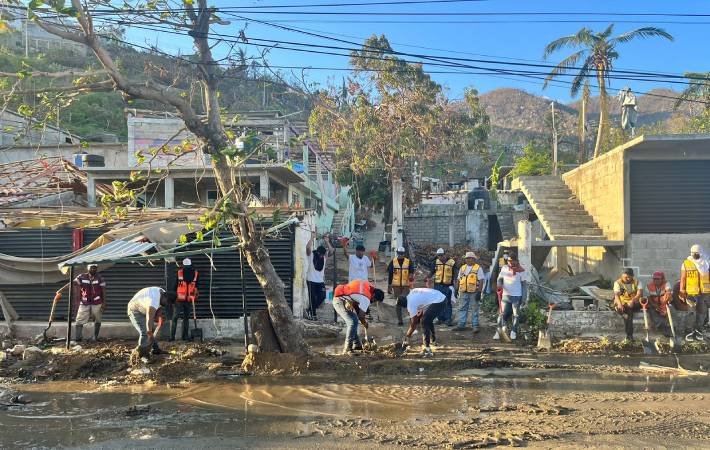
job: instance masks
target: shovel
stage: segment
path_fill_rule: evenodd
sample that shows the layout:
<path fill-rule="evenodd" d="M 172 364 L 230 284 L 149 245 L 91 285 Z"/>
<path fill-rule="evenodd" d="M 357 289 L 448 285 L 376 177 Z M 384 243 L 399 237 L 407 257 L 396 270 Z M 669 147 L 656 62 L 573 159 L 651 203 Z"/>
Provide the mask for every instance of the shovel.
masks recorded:
<path fill-rule="evenodd" d="M 54 340 L 48 336 L 47 333 L 52 326 L 55 312 L 55 308 L 59 300 L 56 295 L 52 304 L 48 322 L 48 326 L 44 329 L 42 335 L 42 339 L 44 343 L 50 343 Z"/>
<path fill-rule="evenodd" d="M 546 330 L 539 330 L 537 348 L 546 350 L 549 352 L 551 349 L 551 341 L 552 337 L 549 329 L 551 322 L 551 314 L 555 304 L 549 303 L 549 308 L 546 325 L 547 323 Z"/>
<path fill-rule="evenodd" d="M 195 303 L 194 301 L 190 302 L 192 303 L 193 315 L 194 327 L 191 331 L 191 340 L 199 340 L 201 343 L 203 340 L 203 331 L 201 328 L 197 328 L 196 314 L 196 310 Z"/>
<path fill-rule="evenodd" d="M 497 333 L 501 341 L 507 343 L 511 343 L 512 341 L 507 331 L 506 327 L 504 323 L 497 325 Z M 502 292 L 501 290 L 497 290 L 497 295 L 499 306 L 499 312 L 502 323 L 503 321 Z"/>
<path fill-rule="evenodd" d="M 649 338 L 649 334 L 648 313 L 647 309 L 648 303 L 648 299 L 643 298 L 639 301 L 642 307 L 644 322 L 644 326 L 646 333 L 645 339 L 642 339 L 642 344 L 645 355 L 657 355 L 658 353 L 654 343 L 651 342 Z"/>
<path fill-rule="evenodd" d="M 670 348 L 672 353 L 677 353 L 681 350 L 682 342 L 680 338 L 676 336 L 673 320 L 671 313 L 670 305 L 666 303 L 666 309 L 672 336 L 669 341 Z"/>

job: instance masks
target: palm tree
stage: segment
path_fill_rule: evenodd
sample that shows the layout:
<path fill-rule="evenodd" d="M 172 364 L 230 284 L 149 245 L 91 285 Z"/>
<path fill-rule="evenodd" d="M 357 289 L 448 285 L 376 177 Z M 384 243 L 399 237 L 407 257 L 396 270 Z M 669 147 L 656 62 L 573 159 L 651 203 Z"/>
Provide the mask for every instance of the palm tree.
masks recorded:
<path fill-rule="evenodd" d="M 606 90 L 609 74 L 612 69 L 613 61 L 619 57 L 617 46 L 637 38 L 662 37 L 672 41 L 673 37 L 663 29 L 654 27 L 644 27 L 612 37 L 614 25 L 610 24 L 604 31 L 597 33 L 586 27 L 581 29 L 575 34 L 559 38 L 546 45 L 543 58 L 547 59 L 551 54 L 567 47 L 580 50 L 565 58 L 554 67 L 545 79 L 544 88 L 553 79 L 570 71 L 577 72 L 571 83 L 571 95 L 575 97 L 587 78 L 595 77 L 598 85 L 600 96 L 600 117 L 594 153 L 595 158 L 599 155 L 606 115 L 606 105 L 607 97 Z"/>
<path fill-rule="evenodd" d="M 682 93 L 675 103 L 674 108 L 678 108 L 685 102 L 690 102 L 699 101 L 704 102 L 704 108 L 706 111 L 710 111 L 710 72 L 701 73 L 695 72 L 686 72 L 684 76 L 688 81 L 688 86 Z"/>

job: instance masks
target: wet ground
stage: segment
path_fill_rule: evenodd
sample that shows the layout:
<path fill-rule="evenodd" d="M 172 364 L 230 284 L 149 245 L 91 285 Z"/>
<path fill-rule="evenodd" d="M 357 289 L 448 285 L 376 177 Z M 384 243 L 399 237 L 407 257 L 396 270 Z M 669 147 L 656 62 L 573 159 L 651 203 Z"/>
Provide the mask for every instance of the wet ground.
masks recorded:
<path fill-rule="evenodd" d="M 54 382 L 18 386 L 33 402 L 0 408 L 1 448 L 52 448 L 59 447 L 125 448 L 311 448 L 316 445 L 325 448 L 422 447 L 445 448 L 476 448 L 500 445 L 523 445 L 534 447 L 586 446 L 587 442 L 632 448 L 640 445 L 710 447 L 710 383 L 707 377 L 645 376 L 637 373 L 604 375 L 569 370 L 492 368 L 462 370 L 445 376 L 428 374 L 395 376 L 313 376 L 289 378 L 237 378 L 229 381 L 155 387 L 135 386 L 99 387 L 93 384 Z"/>

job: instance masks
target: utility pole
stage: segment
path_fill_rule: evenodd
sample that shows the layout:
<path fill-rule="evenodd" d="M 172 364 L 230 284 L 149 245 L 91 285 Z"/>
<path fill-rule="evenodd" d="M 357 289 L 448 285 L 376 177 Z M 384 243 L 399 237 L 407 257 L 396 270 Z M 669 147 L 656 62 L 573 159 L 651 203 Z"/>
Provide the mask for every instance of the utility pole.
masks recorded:
<path fill-rule="evenodd" d="M 552 172 L 555 177 L 558 173 L 558 143 L 556 126 L 555 119 L 555 104 L 554 100 L 551 104 L 552 117 L 553 139 L 553 165 Z"/>

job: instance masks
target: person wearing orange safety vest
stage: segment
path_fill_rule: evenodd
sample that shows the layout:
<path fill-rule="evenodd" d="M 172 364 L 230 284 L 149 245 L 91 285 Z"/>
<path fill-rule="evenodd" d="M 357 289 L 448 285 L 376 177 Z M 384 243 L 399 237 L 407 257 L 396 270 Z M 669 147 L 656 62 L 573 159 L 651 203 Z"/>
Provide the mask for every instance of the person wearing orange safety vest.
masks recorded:
<path fill-rule="evenodd" d="M 670 307 L 673 297 L 673 292 L 670 283 L 666 281 L 664 272 L 660 271 L 654 271 L 651 282 L 647 284 L 646 289 L 649 306 L 648 310 L 653 322 L 655 329 L 663 329 L 667 335 L 670 330 L 667 317 L 667 308 Z"/>
<path fill-rule="evenodd" d="M 695 243 L 691 248 L 689 257 L 683 261 L 681 268 L 680 293 L 680 297 L 685 300 L 688 304 L 695 306 L 695 327 L 686 336 L 686 340 L 691 341 L 704 341 L 704 336 L 701 330 L 708 313 L 708 305 L 710 302 L 710 258 L 705 253 L 704 249 L 699 245 Z"/>
<path fill-rule="evenodd" d="M 414 281 L 414 275 L 416 268 L 415 264 L 411 260 L 405 256 L 406 251 L 404 247 L 397 248 L 397 257 L 392 260 L 388 266 L 388 292 L 396 298 L 407 296 Z M 397 318 L 399 327 L 403 325 L 402 308 L 396 305 Z"/>
<path fill-rule="evenodd" d="M 189 321 L 193 313 L 194 302 L 196 302 L 199 296 L 199 272 L 193 268 L 190 258 L 185 258 L 182 263 L 182 267 L 178 269 L 176 278 L 175 297 L 176 301 L 173 305 L 173 311 L 170 332 L 170 341 L 174 341 L 176 336 L 178 318 L 182 318 L 182 331 L 181 336 L 182 340 L 188 340 L 188 335 Z"/>
<path fill-rule="evenodd" d="M 380 302 L 384 301 L 384 293 L 382 290 L 375 288 L 366 280 L 354 280 L 346 284 L 338 285 L 334 292 L 333 308 L 341 319 L 345 322 L 346 328 L 343 354 L 351 354 L 356 350 L 363 350 L 362 344 L 358 335 L 358 321 L 362 324 L 365 329 L 369 328 L 365 315 L 371 303 Z"/>

